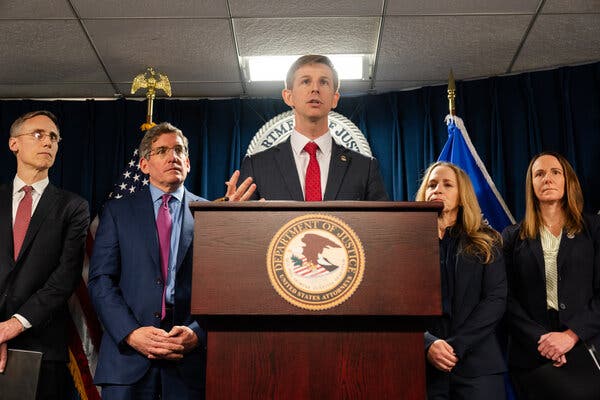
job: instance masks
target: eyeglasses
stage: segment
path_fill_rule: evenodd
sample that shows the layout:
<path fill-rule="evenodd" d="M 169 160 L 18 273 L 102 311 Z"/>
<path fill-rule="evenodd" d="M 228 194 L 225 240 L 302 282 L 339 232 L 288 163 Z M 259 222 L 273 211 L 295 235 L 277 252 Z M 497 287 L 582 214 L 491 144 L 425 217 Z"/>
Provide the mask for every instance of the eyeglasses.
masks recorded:
<path fill-rule="evenodd" d="M 188 151 L 187 148 L 181 145 L 176 145 L 172 147 L 161 146 L 155 148 L 150 151 L 149 156 L 155 155 L 161 158 L 165 158 L 171 149 L 173 150 L 176 156 L 181 158 L 188 155 Z"/>
<path fill-rule="evenodd" d="M 47 137 L 49 138 L 51 142 L 56 143 L 60 142 L 63 139 L 59 136 L 60 135 L 54 132 L 46 133 L 45 133 L 41 131 L 33 131 L 35 132 L 25 133 L 15 136 L 13 137 L 28 136 L 32 136 L 36 141 L 40 141 L 40 142 L 46 138 Z"/>

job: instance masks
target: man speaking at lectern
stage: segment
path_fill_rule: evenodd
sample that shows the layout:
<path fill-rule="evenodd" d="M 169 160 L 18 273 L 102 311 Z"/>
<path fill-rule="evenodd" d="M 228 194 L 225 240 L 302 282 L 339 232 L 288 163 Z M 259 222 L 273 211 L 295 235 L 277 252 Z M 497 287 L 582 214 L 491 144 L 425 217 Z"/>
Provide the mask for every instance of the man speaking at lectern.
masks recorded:
<path fill-rule="evenodd" d="M 340 96 L 338 75 L 329 58 L 321 55 L 305 55 L 296 60 L 289 69 L 282 95 L 283 99 L 294 111 L 295 120 L 294 129 L 286 141 L 265 151 L 246 157 L 243 161 L 241 169 L 241 179 L 252 177 L 257 187 L 252 199 L 310 201 L 333 200 L 388 200 L 376 159 L 362 155 L 336 143 L 329 132 L 328 113 L 336 107 Z"/>

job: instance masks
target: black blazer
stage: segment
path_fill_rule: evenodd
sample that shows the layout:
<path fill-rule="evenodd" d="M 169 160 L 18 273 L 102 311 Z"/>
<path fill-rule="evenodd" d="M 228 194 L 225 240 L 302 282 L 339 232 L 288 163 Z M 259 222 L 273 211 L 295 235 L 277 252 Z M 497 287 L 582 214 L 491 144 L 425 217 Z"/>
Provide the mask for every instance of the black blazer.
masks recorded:
<path fill-rule="evenodd" d="M 33 214 L 19 256 L 15 262 L 14 257 L 12 220 L 12 184 L 0 186 L 0 318 L 3 322 L 17 312 L 31 323 L 32 327 L 9 342 L 8 347 L 44 352 L 43 361 L 67 361 L 67 324 L 68 312 L 67 301 L 81 278 L 86 235 L 89 222 L 89 211 L 87 202 L 77 195 L 61 190 L 50 184 L 46 188 Z"/>
<path fill-rule="evenodd" d="M 509 365 L 521 368 L 533 368 L 550 361 L 538 354 L 537 348 L 539 337 L 551 330 L 547 311 L 544 261 L 540 238 L 519 240 L 520 223 L 506 228 L 503 233 L 509 290 L 508 311 L 507 315 L 509 327 Z M 595 216 L 584 216 L 584 230 L 570 239 L 564 231 L 557 258 L 558 280 L 559 321 L 565 326 L 573 330 L 583 341 L 600 346 L 600 218 Z"/>
<path fill-rule="evenodd" d="M 441 332 L 441 325 L 434 323 L 425 334 L 425 350 L 437 339 L 444 339 L 452 346 L 459 360 L 452 372 L 465 377 L 474 377 L 504 372 L 506 368 L 500 345 L 495 332 L 496 326 L 503 317 L 506 307 L 507 286 L 504 260 L 500 248 L 494 249 L 495 255 L 494 261 L 489 264 L 483 264 L 473 257 L 461 251 L 461 244 L 456 258 L 455 275 L 455 284 L 450 331 L 449 336 L 445 337 Z"/>
<path fill-rule="evenodd" d="M 348 149 L 338 144 L 332 138 L 333 143 L 327 183 L 323 200 L 389 200 L 381 177 L 377 160 Z M 301 185 L 293 155 L 289 137 L 287 140 L 274 147 L 259 153 L 244 158 L 241 169 L 241 182 L 248 177 L 253 177 L 257 187 L 252 199 L 264 198 L 268 200 L 293 200 L 304 201 Z"/>

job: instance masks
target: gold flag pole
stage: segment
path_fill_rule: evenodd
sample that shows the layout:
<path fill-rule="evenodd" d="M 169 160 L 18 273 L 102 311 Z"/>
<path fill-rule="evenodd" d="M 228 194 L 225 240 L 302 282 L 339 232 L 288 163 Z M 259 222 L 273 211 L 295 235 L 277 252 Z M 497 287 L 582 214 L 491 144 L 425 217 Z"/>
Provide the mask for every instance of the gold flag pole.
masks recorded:
<path fill-rule="evenodd" d="M 141 130 L 145 131 L 156 125 L 152 120 L 153 110 L 153 102 L 155 98 L 156 90 L 162 90 L 167 96 L 171 97 L 171 87 L 169 79 L 166 75 L 159 73 L 155 73 L 153 67 L 148 67 L 147 71 L 134 77 L 131 89 L 131 94 L 135 94 L 140 88 L 147 88 L 146 97 L 148 100 L 146 122 L 141 125 Z"/>
<path fill-rule="evenodd" d="M 456 94 L 456 86 L 454 76 L 451 68 L 449 75 L 448 82 L 447 94 L 448 92 L 449 109 L 449 113 L 451 116 L 455 116 L 456 114 L 455 100 Z"/>

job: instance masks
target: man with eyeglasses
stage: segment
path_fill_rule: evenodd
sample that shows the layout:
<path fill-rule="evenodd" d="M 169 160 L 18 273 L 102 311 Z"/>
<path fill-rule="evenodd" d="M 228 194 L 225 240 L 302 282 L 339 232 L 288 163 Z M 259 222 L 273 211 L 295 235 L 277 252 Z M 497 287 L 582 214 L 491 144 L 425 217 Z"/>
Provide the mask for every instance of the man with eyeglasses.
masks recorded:
<path fill-rule="evenodd" d="M 19 117 L 11 126 L 8 145 L 17 160 L 17 172 L 12 184 L 0 186 L 0 372 L 12 367 L 7 362 L 7 348 L 41 351 L 43 355 L 37 394 L 38 399 L 66 399 L 69 375 L 66 364 L 68 360 L 67 341 L 68 300 L 81 277 L 85 242 L 89 220 L 88 202 L 76 195 L 58 188 L 49 183 L 48 171 L 53 165 L 61 138 L 56 117 L 48 111 L 34 111 Z"/>
<path fill-rule="evenodd" d="M 187 139 L 179 129 L 168 123 L 162 123 L 149 130 L 139 145 L 140 169 L 149 176 L 149 189 L 122 199 L 110 201 L 105 207 L 96 236 L 90 268 L 89 287 L 92 300 L 105 330 L 101 345 L 95 383 L 102 386 L 103 400 L 146 399 L 200 399 L 204 397 L 205 333 L 190 314 L 191 297 L 193 217 L 189 209 L 189 202 L 205 200 L 186 190 L 183 185 L 190 168 Z M 232 201 L 249 199 L 255 188 L 251 179 L 246 179 L 236 191 L 237 171 L 228 182 L 227 198 Z"/>

